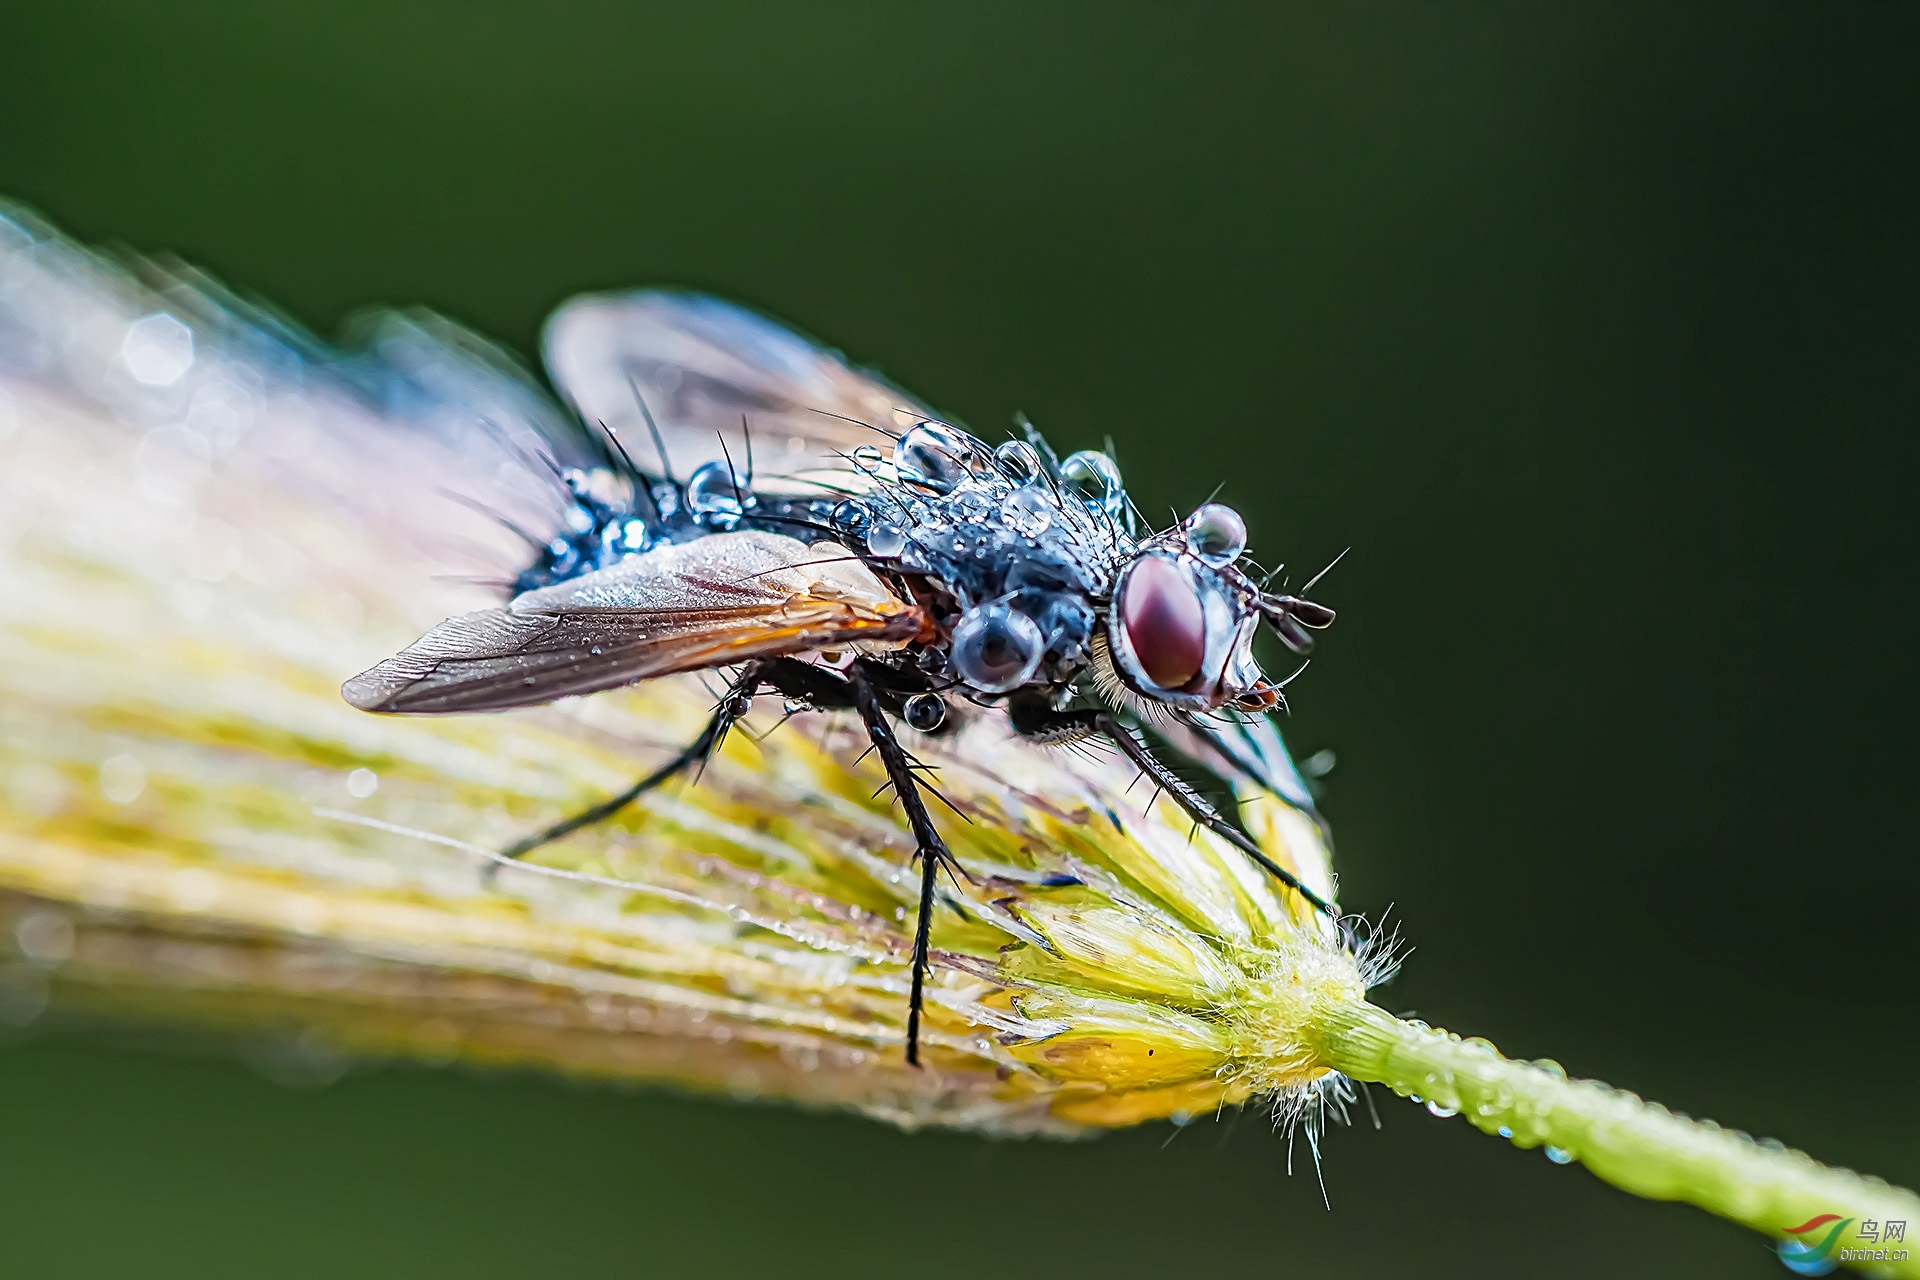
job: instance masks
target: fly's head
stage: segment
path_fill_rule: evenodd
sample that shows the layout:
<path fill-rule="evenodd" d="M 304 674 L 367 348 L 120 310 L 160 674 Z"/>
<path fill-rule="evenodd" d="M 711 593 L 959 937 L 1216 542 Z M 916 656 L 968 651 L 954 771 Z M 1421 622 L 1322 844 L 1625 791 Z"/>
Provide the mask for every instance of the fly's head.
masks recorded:
<path fill-rule="evenodd" d="M 1264 711 L 1279 702 L 1279 689 L 1264 678 L 1252 654 L 1252 642 L 1264 619 L 1291 651 L 1304 655 L 1312 649 L 1312 631 L 1331 625 L 1334 611 L 1303 599 L 1264 592 L 1238 565 L 1246 544 L 1245 522 L 1229 507 L 1210 503 L 1196 510 L 1181 527 L 1144 543 L 1116 578 L 1104 637 L 1112 674 L 1126 690 L 1143 702 L 1201 714 L 1229 706 L 1246 711 Z"/>

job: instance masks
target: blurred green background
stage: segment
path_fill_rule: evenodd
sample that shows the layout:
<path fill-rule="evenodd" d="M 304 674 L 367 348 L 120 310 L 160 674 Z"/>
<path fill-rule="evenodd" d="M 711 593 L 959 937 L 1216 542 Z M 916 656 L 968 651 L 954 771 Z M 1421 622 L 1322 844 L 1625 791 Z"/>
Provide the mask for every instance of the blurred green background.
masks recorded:
<path fill-rule="evenodd" d="M 367 303 L 427 303 L 529 351 L 543 314 L 574 290 L 663 281 L 714 289 L 793 319 L 988 433 L 1022 408 L 1069 449 L 1111 438 L 1144 509 L 1189 508 L 1223 479 L 1265 558 L 1311 570 L 1354 547 L 1320 592 L 1342 619 L 1294 694 L 1293 743 L 1339 753 L 1329 798 L 1350 906 L 1392 905 L 1416 951 L 1384 1004 L 1911 1185 L 1917 1182 L 1913 607 L 1920 21 L 1912 7 L 1737 5 L 999 7 L 101 3 L 73 0 L 0 12 L 0 186 L 82 237 L 182 253 L 325 332 Z M 46 1036 L 0 1049 L 0 1265 L 10 1275 L 457 1276 L 746 1274 L 1783 1275 L 1758 1238 L 1689 1210 L 1637 1201 L 1384 1095 L 1381 1120 L 1328 1141 L 1326 1212 L 1310 1169 L 1256 1115 L 1063 1147 L 900 1135 L 854 1119 L 407 1069 L 363 1070 L 321 1091 L 284 1089 L 229 1058 Z"/>

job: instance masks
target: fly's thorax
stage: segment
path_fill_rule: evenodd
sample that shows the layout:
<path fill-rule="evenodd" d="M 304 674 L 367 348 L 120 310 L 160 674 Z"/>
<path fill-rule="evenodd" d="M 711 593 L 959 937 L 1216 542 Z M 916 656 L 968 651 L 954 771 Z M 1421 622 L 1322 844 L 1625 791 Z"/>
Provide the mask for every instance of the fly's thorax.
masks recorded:
<path fill-rule="evenodd" d="M 889 461 L 875 449 L 853 460 L 876 481 L 872 492 L 841 504 L 834 517 L 872 563 L 923 583 L 949 629 L 955 673 L 980 693 L 997 694 L 1036 684 L 1057 684 L 1069 680 L 1089 662 L 1103 600 L 1110 594 L 1115 573 L 1133 552 L 1132 525 L 1117 470 L 1105 455 L 1076 455 L 1057 463 L 1038 441 L 1015 440 L 993 449 L 973 436 L 943 424 L 922 423 L 902 435 Z"/>

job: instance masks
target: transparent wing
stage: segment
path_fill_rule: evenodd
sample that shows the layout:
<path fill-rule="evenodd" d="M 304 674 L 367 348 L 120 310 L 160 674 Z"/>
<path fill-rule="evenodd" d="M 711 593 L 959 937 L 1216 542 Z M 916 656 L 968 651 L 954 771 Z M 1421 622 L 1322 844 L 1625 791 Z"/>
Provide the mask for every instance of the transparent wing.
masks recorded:
<path fill-rule="evenodd" d="M 542 534 L 560 520 L 563 494 L 552 468 L 598 462 L 592 441 L 510 353 L 426 311 L 369 313 L 353 325 L 346 349 L 331 346 L 189 265 L 171 259 L 103 254 L 69 242 L 29 211 L 0 201 L 0 380 L 18 389 L 100 405 L 150 441 L 143 456 L 164 472 L 169 494 L 184 502 L 208 470 L 252 468 L 313 494 L 366 492 L 368 475 L 403 476 L 416 485 L 411 500 L 356 514 L 362 523 L 447 550 L 450 567 L 507 572 L 528 550 L 470 507 L 477 505 Z M 457 491 L 468 506 L 443 498 L 439 490 Z"/>
<path fill-rule="evenodd" d="M 744 470 L 750 429 L 755 487 L 765 492 L 805 494 L 829 485 L 863 490 L 869 481 L 844 459 L 857 447 L 870 445 L 889 457 L 899 432 L 934 415 L 898 388 L 763 316 L 710 296 L 659 290 L 577 297 L 550 317 L 544 337 L 545 360 L 553 380 L 584 420 L 614 429 L 643 463 L 654 451 L 641 403 L 659 426 L 672 469 L 683 480 L 696 466 L 728 456 Z"/>
<path fill-rule="evenodd" d="M 473 712 L 522 707 L 625 685 L 652 677 L 853 644 L 903 642 L 921 630 L 921 611 L 894 597 L 868 569 L 832 543 L 813 546 L 766 532 L 737 532 L 661 548 L 569 582 L 524 593 L 508 605 L 453 617 L 395 656 L 346 683 L 342 694 L 362 710 L 410 714 Z"/>

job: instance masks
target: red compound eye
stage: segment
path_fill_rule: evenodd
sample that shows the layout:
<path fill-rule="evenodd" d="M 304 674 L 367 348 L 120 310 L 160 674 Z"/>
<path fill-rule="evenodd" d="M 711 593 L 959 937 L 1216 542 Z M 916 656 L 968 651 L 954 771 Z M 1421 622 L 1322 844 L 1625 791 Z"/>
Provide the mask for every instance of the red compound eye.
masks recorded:
<path fill-rule="evenodd" d="M 1200 672 L 1205 658 L 1206 625 L 1203 607 L 1185 574 L 1164 558 L 1149 556 L 1140 560 L 1129 573 L 1120 610 L 1123 630 L 1142 671 L 1159 689 L 1180 690 Z"/>

